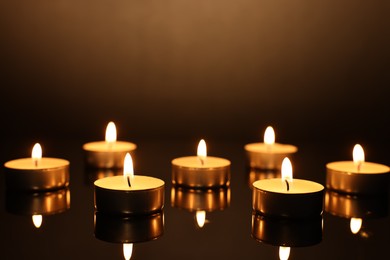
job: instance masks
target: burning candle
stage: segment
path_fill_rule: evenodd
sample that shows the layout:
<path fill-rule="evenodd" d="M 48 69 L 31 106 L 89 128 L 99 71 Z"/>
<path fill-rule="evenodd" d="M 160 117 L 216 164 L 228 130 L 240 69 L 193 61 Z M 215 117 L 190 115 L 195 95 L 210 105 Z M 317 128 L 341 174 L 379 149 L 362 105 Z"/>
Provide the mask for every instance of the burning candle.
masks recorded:
<path fill-rule="evenodd" d="M 83 145 L 83 149 L 85 152 L 86 162 L 89 167 L 96 168 L 123 168 L 123 158 L 125 157 L 126 153 L 130 153 L 134 155 L 134 153 L 137 147 L 134 143 L 122 141 L 117 141 L 117 132 L 115 124 L 113 122 L 109 122 L 106 129 L 105 141 L 99 141 L 87 143 Z"/>
<path fill-rule="evenodd" d="M 253 183 L 253 202 L 252 200 L 253 209 L 262 214 L 272 216 L 276 216 L 294 218 L 298 218 L 320 216 L 323 210 L 323 197 L 324 187 L 318 183 L 306 180 L 292 178 L 292 166 L 289 158 L 284 158 L 282 165 L 282 178 L 266 179 L 257 181 Z"/>
<path fill-rule="evenodd" d="M 125 158 L 123 176 L 116 176 L 99 179 L 94 182 L 94 195 L 95 209 L 104 213 L 117 214 L 145 214 L 161 210 L 164 205 L 164 189 L 165 185 L 163 180 L 157 178 L 148 176 L 134 175 L 132 159 L 129 153 L 127 153 Z"/>
<path fill-rule="evenodd" d="M 177 158 L 172 161 L 172 184 L 177 185 L 198 188 L 207 188 L 224 186 L 228 186 L 230 183 L 230 161 L 226 159 L 217 157 L 207 156 L 207 149 L 205 141 L 202 139 L 199 143 L 197 152 L 197 156 L 190 156 Z"/>
<path fill-rule="evenodd" d="M 327 164 L 326 186 L 330 189 L 347 193 L 383 193 L 388 191 L 389 166 L 369 162 L 365 162 L 365 157 L 363 148 L 357 144 L 353 150 L 353 161 L 346 161 L 332 162 Z"/>
<path fill-rule="evenodd" d="M 275 136 L 274 129 L 270 126 L 268 126 L 264 134 L 264 143 L 252 143 L 245 145 L 244 150 L 245 148 L 248 160 L 248 165 L 252 168 L 260 169 L 265 170 L 279 170 L 282 163 L 283 158 L 291 155 L 297 152 L 297 147 L 292 145 L 286 144 L 275 143 Z"/>
<path fill-rule="evenodd" d="M 16 190 L 32 190 L 36 191 L 43 190 L 51 190 L 65 187 L 69 185 L 69 161 L 63 159 L 42 157 L 42 149 L 39 143 L 34 145 L 31 158 L 25 158 L 8 161 L 4 164 L 6 177 L 6 183 L 7 189 Z"/>

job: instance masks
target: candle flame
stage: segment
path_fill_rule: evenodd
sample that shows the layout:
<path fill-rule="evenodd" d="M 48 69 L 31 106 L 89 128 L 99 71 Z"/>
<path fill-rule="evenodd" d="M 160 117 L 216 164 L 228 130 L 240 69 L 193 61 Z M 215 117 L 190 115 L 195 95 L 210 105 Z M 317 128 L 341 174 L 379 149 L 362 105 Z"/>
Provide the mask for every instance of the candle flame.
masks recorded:
<path fill-rule="evenodd" d="M 290 254 L 290 247 L 288 247 L 280 246 L 279 249 L 279 259 L 282 260 L 287 260 L 289 258 Z"/>
<path fill-rule="evenodd" d="M 197 151 L 197 155 L 200 160 L 201 160 L 201 161 L 203 165 L 205 158 L 206 160 L 207 154 L 207 149 L 206 144 L 204 139 L 201 139 L 198 145 Z"/>
<path fill-rule="evenodd" d="M 37 143 L 33 146 L 32 153 L 32 159 L 37 160 L 41 159 L 42 157 L 42 149 L 40 144 L 38 143 Z"/>
<path fill-rule="evenodd" d="M 292 166 L 291 162 L 288 157 L 287 157 L 283 159 L 281 170 L 282 181 L 284 182 L 286 180 L 292 182 L 293 180 L 293 173 Z"/>
<path fill-rule="evenodd" d="M 275 133 L 273 127 L 269 126 L 268 126 L 265 131 L 264 136 L 264 143 L 268 145 L 271 145 L 275 143 Z"/>
<path fill-rule="evenodd" d="M 33 215 L 32 218 L 33 223 L 36 228 L 40 228 L 43 218 L 42 220 L 42 215 Z"/>
<path fill-rule="evenodd" d="M 131 258 L 133 249 L 133 244 L 131 243 L 124 243 L 123 246 L 123 253 L 125 260 L 129 260 Z"/>
<path fill-rule="evenodd" d="M 126 153 L 126 155 L 124 161 L 123 175 L 125 179 L 129 176 L 131 182 L 134 177 L 134 172 L 133 161 L 131 156 L 130 153 Z"/>
<path fill-rule="evenodd" d="M 108 143 L 112 143 L 116 142 L 117 138 L 117 132 L 116 127 L 114 123 L 115 122 L 109 122 L 106 129 L 105 140 Z"/>
<path fill-rule="evenodd" d="M 360 230 L 362 225 L 362 219 L 360 218 L 351 218 L 350 223 L 350 227 L 351 231 L 353 234 L 357 234 Z"/>
<path fill-rule="evenodd" d="M 365 156 L 364 151 L 361 145 L 360 144 L 356 144 L 353 149 L 353 160 L 356 165 L 362 164 L 365 160 Z"/>
<path fill-rule="evenodd" d="M 206 212 L 204 211 L 197 211 L 196 214 L 196 222 L 199 228 L 202 228 L 204 226 L 206 219 Z"/>

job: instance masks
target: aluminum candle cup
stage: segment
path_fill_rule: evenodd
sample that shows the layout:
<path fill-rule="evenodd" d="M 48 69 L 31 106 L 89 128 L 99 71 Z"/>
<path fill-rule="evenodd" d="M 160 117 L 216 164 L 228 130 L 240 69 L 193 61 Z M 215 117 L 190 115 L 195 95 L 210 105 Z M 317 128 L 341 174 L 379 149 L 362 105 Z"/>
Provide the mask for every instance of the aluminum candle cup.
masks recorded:
<path fill-rule="evenodd" d="M 266 170 L 274 169 L 275 170 L 280 170 L 282 162 L 285 157 L 290 157 L 298 150 L 296 146 L 285 144 L 273 143 L 275 144 L 255 143 L 252 143 L 245 145 L 244 149 L 245 149 L 249 166 L 252 168 Z"/>
<path fill-rule="evenodd" d="M 268 217 L 253 213 L 252 216 L 252 238 L 262 242 L 276 246 L 300 247 L 307 246 L 311 246 L 320 243 L 322 239 L 322 217 L 319 216 L 311 218 L 307 218 L 299 220 L 284 219 Z"/>
<path fill-rule="evenodd" d="M 156 239 L 163 235 L 164 229 L 164 216 L 162 210 L 154 214 L 148 215 L 125 217 L 121 217 L 109 215 L 99 212 L 95 212 L 94 219 L 94 231 L 95 237 L 103 241 L 114 243 L 133 243 L 144 242 Z"/>
<path fill-rule="evenodd" d="M 230 185 L 230 161 L 222 158 L 215 157 L 209 156 L 205 159 L 203 165 L 197 156 L 190 156 L 186 157 L 183 157 L 172 160 L 172 184 L 177 185 L 195 188 L 208 188 L 226 186 Z"/>
<path fill-rule="evenodd" d="M 61 159 L 44 157 L 39 159 L 39 163 L 36 165 L 36 160 L 29 158 L 25 158 L 9 161 L 4 164 L 5 169 L 6 187 L 11 190 L 22 190 L 39 191 L 63 188 L 69 185 L 69 161 Z"/>
<path fill-rule="evenodd" d="M 70 208 L 70 192 L 68 188 L 63 189 L 47 192 L 31 193 L 16 191 L 6 191 L 6 208 L 8 212 L 19 215 L 48 215 L 57 214 L 65 211 Z"/>
<path fill-rule="evenodd" d="M 295 179 L 289 183 L 289 189 L 287 192 L 287 185 L 280 177 L 275 179 L 266 179 L 257 181 L 253 183 L 253 196 L 252 205 L 254 210 L 266 216 L 275 216 L 291 218 L 305 218 L 319 216 L 322 214 L 323 208 L 323 199 L 324 187 L 320 184 L 310 181 L 298 179 Z"/>
<path fill-rule="evenodd" d="M 119 215 L 124 214 L 149 214 L 153 212 L 156 212 L 162 209 L 164 205 L 164 189 L 165 185 L 163 180 L 157 178 L 146 176 L 135 175 L 132 181 L 131 187 L 129 187 L 125 177 L 121 176 L 108 177 L 97 180 L 94 183 L 94 201 L 96 210 L 108 214 L 115 214 Z"/>
<path fill-rule="evenodd" d="M 365 162 L 362 163 L 359 170 L 355 163 L 352 161 L 341 161 L 339 162 L 331 162 L 326 165 L 327 170 L 326 177 L 326 187 L 333 190 L 348 193 L 362 194 L 367 193 L 383 193 L 388 191 L 389 187 L 389 167 L 385 165 L 375 163 Z"/>
<path fill-rule="evenodd" d="M 86 163 L 88 167 L 97 168 L 123 168 L 123 158 L 125 157 L 126 153 L 130 153 L 134 158 L 134 154 L 137 147 L 134 143 L 121 141 L 116 141 L 112 143 L 109 143 L 105 141 L 100 141 L 94 142 L 87 143 L 83 145 L 83 149 L 85 152 L 85 157 Z"/>
<path fill-rule="evenodd" d="M 344 194 L 341 194 L 333 191 L 327 190 L 325 194 L 325 211 L 333 215 L 345 218 L 378 218 L 387 216 L 388 212 L 388 194 L 384 194 L 385 196 L 376 195 L 374 196 L 360 196 Z"/>
<path fill-rule="evenodd" d="M 172 207 L 182 208 L 191 212 L 196 211 L 202 210 L 210 212 L 218 210 L 223 210 L 230 205 L 230 188 L 227 187 L 215 189 L 206 189 L 208 190 L 200 189 L 191 189 L 174 186 L 171 190 L 171 203 Z"/>

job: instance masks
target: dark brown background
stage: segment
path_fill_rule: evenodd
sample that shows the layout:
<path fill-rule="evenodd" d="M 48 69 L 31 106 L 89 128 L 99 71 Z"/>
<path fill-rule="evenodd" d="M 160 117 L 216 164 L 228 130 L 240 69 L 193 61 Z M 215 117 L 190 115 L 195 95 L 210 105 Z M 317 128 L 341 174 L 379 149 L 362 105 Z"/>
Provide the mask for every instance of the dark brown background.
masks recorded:
<path fill-rule="evenodd" d="M 376 140 L 389 141 L 390 126 L 388 112 L 390 72 L 389 1 L 323 0 L 316 1 L 212 0 L 189 1 L 175 0 L 125 0 L 86 0 L 24 1 L 0 1 L 0 54 L 2 130 L 14 137 L 28 136 L 38 140 L 48 136 L 55 138 L 82 138 L 88 140 L 102 138 L 107 121 L 113 120 L 117 123 L 120 139 L 131 139 L 155 137 L 214 138 L 241 138 L 254 141 L 262 138 L 262 132 L 268 124 L 275 125 L 279 141 L 294 142 L 334 138 L 352 143 Z"/>

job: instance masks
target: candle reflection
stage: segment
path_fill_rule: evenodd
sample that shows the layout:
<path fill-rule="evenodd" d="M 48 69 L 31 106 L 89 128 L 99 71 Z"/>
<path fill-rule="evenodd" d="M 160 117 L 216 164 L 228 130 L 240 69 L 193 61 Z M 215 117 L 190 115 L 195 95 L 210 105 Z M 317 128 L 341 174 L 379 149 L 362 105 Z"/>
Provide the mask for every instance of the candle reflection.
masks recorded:
<path fill-rule="evenodd" d="M 85 174 L 84 182 L 86 186 L 92 186 L 95 181 L 102 178 L 116 176 L 123 175 L 123 169 L 101 169 L 89 168 L 85 168 L 84 176 Z"/>
<path fill-rule="evenodd" d="M 94 233 L 96 238 L 105 242 L 122 244 L 124 257 L 126 260 L 130 259 L 133 251 L 133 244 L 135 243 L 146 242 L 157 239 L 163 235 L 164 229 L 164 213 L 160 211 L 156 213 L 148 215 L 126 216 L 127 217 L 109 215 L 101 212 L 94 212 Z"/>
<path fill-rule="evenodd" d="M 282 260 L 287 260 L 289 258 L 290 254 L 290 249 L 292 248 L 288 247 L 280 246 L 279 249 L 279 259 Z"/>
<path fill-rule="evenodd" d="M 70 191 L 68 188 L 49 192 L 30 193 L 26 192 L 22 192 L 6 191 L 6 208 L 8 212 L 17 215 L 24 215 L 31 216 L 33 224 L 36 228 L 40 228 L 42 225 L 44 216 L 53 215 L 61 213 L 67 211 L 70 207 Z"/>
<path fill-rule="evenodd" d="M 325 211 L 335 216 L 349 220 L 350 229 L 353 234 L 359 234 L 364 237 L 369 237 L 368 232 L 362 230 L 364 220 L 380 218 L 386 217 L 388 213 L 388 194 L 374 195 L 355 195 L 339 193 L 331 190 L 327 190 L 325 194 Z"/>
<path fill-rule="evenodd" d="M 123 252 L 125 260 L 129 260 L 131 258 L 133 250 L 133 244 L 131 243 L 124 243 L 123 246 Z"/>
<path fill-rule="evenodd" d="M 281 177 L 281 171 L 279 170 L 260 170 L 253 168 L 249 168 L 247 169 L 248 175 L 248 184 L 251 190 L 252 188 L 253 190 L 253 182 L 257 181 L 258 180 L 268 179 L 279 178 Z"/>
<path fill-rule="evenodd" d="M 172 207 L 184 209 L 191 213 L 194 213 L 194 217 L 195 221 L 197 227 L 202 228 L 208 222 L 207 217 L 207 213 L 219 210 L 223 210 L 230 205 L 230 188 L 226 187 L 217 189 L 191 189 L 175 186 L 173 186 L 171 190 L 171 203 Z"/>
<path fill-rule="evenodd" d="M 36 228 L 40 228 L 42 223 L 42 215 L 33 215 L 32 218 L 33 223 Z"/>
<path fill-rule="evenodd" d="M 320 243 L 322 239 L 322 216 L 300 219 L 285 219 L 269 217 L 253 212 L 252 215 L 252 238 L 264 243 L 276 246 L 298 247 L 311 246 Z"/>

